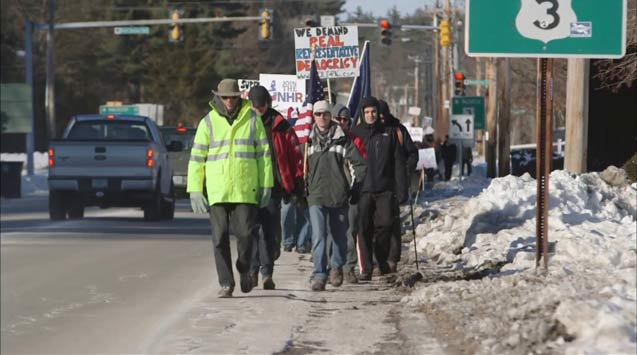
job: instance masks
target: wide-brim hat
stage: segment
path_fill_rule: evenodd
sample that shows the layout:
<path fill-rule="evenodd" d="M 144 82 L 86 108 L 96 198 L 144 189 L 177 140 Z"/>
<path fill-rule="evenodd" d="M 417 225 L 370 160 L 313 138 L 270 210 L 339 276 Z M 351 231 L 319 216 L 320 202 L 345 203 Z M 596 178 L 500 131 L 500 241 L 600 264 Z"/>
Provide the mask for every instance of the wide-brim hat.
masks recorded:
<path fill-rule="evenodd" d="M 239 90 L 238 81 L 234 79 L 223 79 L 218 85 L 216 91 L 212 90 L 213 93 L 218 96 L 241 96 L 242 92 Z"/>

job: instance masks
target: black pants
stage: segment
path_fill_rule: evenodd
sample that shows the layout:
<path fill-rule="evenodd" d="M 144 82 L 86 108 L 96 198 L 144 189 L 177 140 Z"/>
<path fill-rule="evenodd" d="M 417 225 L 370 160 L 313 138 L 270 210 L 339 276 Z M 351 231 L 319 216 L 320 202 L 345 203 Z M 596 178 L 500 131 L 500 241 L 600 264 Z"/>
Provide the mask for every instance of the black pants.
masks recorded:
<path fill-rule="evenodd" d="M 375 256 L 378 263 L 379 267 L 384 268 L 387 264 L 388 256 L 390 248 L 390 241 L 392 228 L 394 220 L 399 217 L 395 215 L 396 211 L 394 207 L 396 200 L 395 194 L 391 191 L 375 193 L 364 192 L 361 196 L 359 203 L 360 225 L 361 242 L 359 247 L 361 252 L 361 263 L 362 267 L 361 274 L 370 274 L 373 270 L 373 257 Z"/>
<path fill-rule="evenodd" d="M 252 253 L 253 239 L 258 207 L 254 204 L 221 203 L 210 206 L 210 219 L 211 223 L 214 254 L 219 284 L 222 286 L 230 286 L 234 288 L 235 284 L 232 267 L 229 231 L 231 227 L 233 232 L 237 239 L 237 245 L 238 255 L 236 263 L 236 267 L 239 273 L 246 273 L 250 271 L 250 261 Z"/>
<path fill-rule="evenodd" d="M 402 244 L 402 240 L 401 225 L 399 204 L 394 200 L 396 202 L 394 206 L 394 214 L 396 217 L 393 222 L 391 230 L 390 245 L 390 249 L 388 259 L 388 261 L 393 263 L 397 265 L 401 258 Z"/>
<path fill-rule="evenodd" d="M 273 272 L 274 261 L 280 256 L 281 230 L 281 200 L 277 198 L 272 198 L 267 206 L 258 210 L 258 225 L 255 229 L 254 241 L 251 266 L 251 272 L 257 272 L 260 270 L 262 275 L 267 276 L 271 276 Z"/>

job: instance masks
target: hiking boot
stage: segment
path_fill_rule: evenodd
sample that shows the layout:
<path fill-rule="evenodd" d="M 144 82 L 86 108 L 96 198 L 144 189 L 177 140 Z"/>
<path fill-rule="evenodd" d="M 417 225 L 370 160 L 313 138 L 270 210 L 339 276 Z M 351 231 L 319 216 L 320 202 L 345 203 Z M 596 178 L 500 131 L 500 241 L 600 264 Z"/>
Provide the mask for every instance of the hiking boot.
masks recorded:
<path fill-rule="evenodd" d="M 391 269 L 388 263 L 383 263 L 378 265 L 379 274 L 382 276 L 382 275 L 386 275 L 391 273 Z"/>
<path fill-rule="evenodd" d="M 357 284 L 359 280 L 358 279 L 354 271 L 350 271 L 345 274 L 345 282 L 349 284 Z"/>
<path fill-rule="evenodd" d="M 343 273 L 342 268 L 335 268 L 330 271 L 330 277 L 331 285 L 335 287 L 338 287 L 342 285 L 343 281 Z"/>
<path fill-rule="evenodd" d="M 360 273 L 358 277 L 358 280 L 363 281 L 371 281 L 372 279 L 372 274 L 370 273 Z"/>
<path fill-rule="evenodd" d="M 284 246 L 284 251 L 289 252 L 291 252 L 293 250 L 293 246 Z"/>
<path fill-rule="evenodd" d="M 314 278 L 311 282 L 311 290 L 316 292 L 321 291 L 325 291 L 326 285 L 326 280 L 321 279 L 317 278 Z"/>
<path fill-rule="evenodd" d="M 397 271 L 397 263 L 389 261 L 388 263 L 389 273 L 396 273 Z"/>
<path fill-rule="evenodd" d="M 253 286 L 253 282 L 250 273 L 240 273 L 240 281 L 241 291 L 244 293 L 248 293 L 252 290 Z"/>
<path fill-rule="evenodd" d="M 297 253 L 300 254 L 306 254 L 310 252 L 306 249 L 307 248 L 302 247 L 297 247 L 296 250 Z"/>
<path fill-rule="evenodd" d="M 232 297 L 233 289 L 235 289 L 231 286 L 221 286 L 220 290 L 218 292 L 218 298 L 230 298 Z"/>
<path fill-rule="evenodd" d="M 273 280 L 271 275 L 266 275 L 268 276 L 263 276 L 263 289 L 266 290 L 274 290 L 275 288 L 275 284 Z"/>
<path fill-rule="evenodd" d="M 250 277 L 252 281 L 252 288 L 256 288 L 258 285 L 258 271 L 255 271 L 250 273 Z"/>

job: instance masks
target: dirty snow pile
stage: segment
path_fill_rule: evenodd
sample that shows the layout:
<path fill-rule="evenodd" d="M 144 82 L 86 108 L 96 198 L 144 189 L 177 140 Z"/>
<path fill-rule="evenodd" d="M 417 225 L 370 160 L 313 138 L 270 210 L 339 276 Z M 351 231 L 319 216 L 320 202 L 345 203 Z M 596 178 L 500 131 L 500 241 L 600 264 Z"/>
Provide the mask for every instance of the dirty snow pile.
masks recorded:
<path fill-rule="evenodd" d="M 513 353 L 545 352 L 635 354 L 637 349 L 637 298 L 636 294 L 637 236 L 637 184 L 627 184 L 623 170 L 612 167 L 603 172 L 572 175 L 563 171 L 555 171 L 550 175 L 549 246 L 549 273 L 545 276 L 535 270 L 536 181 L 528 175 L 494 179 L 477 197 L 455 203 L 435 198 L 416 214 L 434 216 L 417 227 L 419 252 L 430 260 L 429 266 L 440 273 L 490 271 L 488 277 L 461 277 L 452 282 L 426 283 L 405 300 L 453 320 L 465 347 L 481 353 Z"/>

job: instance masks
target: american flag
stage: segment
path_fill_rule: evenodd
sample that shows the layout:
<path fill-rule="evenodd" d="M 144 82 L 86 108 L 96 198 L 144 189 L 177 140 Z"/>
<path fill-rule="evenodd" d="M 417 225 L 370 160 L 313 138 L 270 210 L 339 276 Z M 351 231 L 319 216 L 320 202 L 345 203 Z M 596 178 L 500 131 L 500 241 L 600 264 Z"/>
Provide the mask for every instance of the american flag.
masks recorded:
<path fill-rule="evenodd" d="M 294 128 L 299 140 L 299 143 L 306 143 L 310 133 L 313 121 L 312 110 L 315 102 L 325 99 L 324 89 L 319 77 L 315 60 L 313 59 L 311 63 L 310 77 L 306 87 L 306 97 L 303 104 L 305 109 L 301 111 L 295 124 Z"/>

